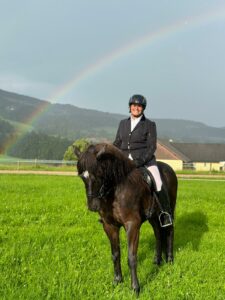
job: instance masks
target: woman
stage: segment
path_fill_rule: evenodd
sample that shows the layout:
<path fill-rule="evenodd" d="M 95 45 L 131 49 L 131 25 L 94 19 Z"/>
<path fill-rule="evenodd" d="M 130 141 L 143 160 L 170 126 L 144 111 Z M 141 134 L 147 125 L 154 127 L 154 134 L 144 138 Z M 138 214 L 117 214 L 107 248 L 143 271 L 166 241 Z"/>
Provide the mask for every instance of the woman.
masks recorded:
<path fill-rule="evenodd" d="M 157 137 L 156 126 L 155 122 L 150 120 L 145 117 L 144 112 L 147 102 L 144 96 L 140 95 L 133 95 L 129 100 L 130 117 L 121 121 L 119 125 L 115 140 L 113 144 L 124 152 L 126 156 L 133 160 L 137 167 L 145 167 L 149 170 L 153 177 L 155 181 L 156 186 L 156 190 L 162 209 L 160 220 L 163 228 L 172 224 L 172 218 L 171 220 L 169 201 L 167 194 L 163 187 L 162 182 L 154 154 L 156 150 L 157 142 Z M 147 212 L 145 217 L 149 218 L 150 217 Z"/>

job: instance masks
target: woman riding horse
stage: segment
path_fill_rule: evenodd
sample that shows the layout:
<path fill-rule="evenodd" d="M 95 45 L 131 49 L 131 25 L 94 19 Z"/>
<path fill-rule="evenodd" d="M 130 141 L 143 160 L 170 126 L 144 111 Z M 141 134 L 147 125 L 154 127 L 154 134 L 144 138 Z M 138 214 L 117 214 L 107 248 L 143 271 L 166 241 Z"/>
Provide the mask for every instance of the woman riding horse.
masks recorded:
<path fill-rule="evenodd" d="M 161 211 L 160 214 L 160 222 L 163 228 L 164 227 L 172 225 L 171 208 L 170 208 L 168 195 L 166 190 L 162 183 L 161 177 L 157 166 L 154 152 L 155 154 L 157 143 L 157 137 L 156 124 L 145 117 L 144 113 L 147 103 L 146 99 L 141 95 L 133 95 L 129 100 L 130 117 L 121 121 L 118 128 L 115 140 L 113 144 L 121 150 L 129 158 L 134 161 L 135 165 L 138 167 L 146 167 L 154 179 L 157 194 Z M 151 218 L 151 209 L 146 209 L 146 218 Z"/>
<path fill-rule="evenodd" d="M 167 262 L 173 262 L 173 245 L 174 229 L 173 224 L 165 228 L 161 228 L 158 216 L 160 207 L 156 204 L 154 194 L 142 176 L 140 169 L 137 168 L 133 161 L 127 158 L 122 151 L 113 145 L 107 144 L 90 145 L 85 152 L 81 153 L 76 149 L 76 155 L 79 157 L 77 165 L 78 173 L 85 185 L 88 206 L 89 210 L 94 211 L 99 213 L 104 230 L 110 240 L 114 269 L 114 281 L 117 283 L 122 281 L 122 275 L 120 259 L 120 244 L 119 231 L 122 226 L 126 231 L 128 243 L 128 262 L 131 274 L 131 286 L 139 294 L 140 287 L 137 275 L 137 251 L 141 224 L 146 221 L 145 211 L 150 208 L 152 216 L 148 219 L 153 228 L 156 239 L 156 251 L 154 263 L 160 265 L 162 261 L 162 252 L 165 252 Z M 172 216 L 173 218 L 175 209 L 177 190 L 177 178 L 175 173 L 171 167 L 162 162 L 158 162 L 158 166 L 163 183 L 167 189 L 169 198 Z"/>

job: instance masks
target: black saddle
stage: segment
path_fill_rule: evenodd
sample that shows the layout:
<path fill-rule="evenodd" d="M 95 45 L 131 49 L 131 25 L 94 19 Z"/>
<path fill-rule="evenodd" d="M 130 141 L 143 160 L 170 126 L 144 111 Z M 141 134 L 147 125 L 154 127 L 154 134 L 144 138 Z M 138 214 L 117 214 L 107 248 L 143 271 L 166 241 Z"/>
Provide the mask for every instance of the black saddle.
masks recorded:
<path fill-rule="evenodd" d="M 151 190 L 155 191 L 157 190 L 156 187 L 156 183 L 154 178 L 149 170 L 145 167 L 140 167 L 139 169 L 141 172 L 142 176 L 145 181 L 149 186 Z"/>

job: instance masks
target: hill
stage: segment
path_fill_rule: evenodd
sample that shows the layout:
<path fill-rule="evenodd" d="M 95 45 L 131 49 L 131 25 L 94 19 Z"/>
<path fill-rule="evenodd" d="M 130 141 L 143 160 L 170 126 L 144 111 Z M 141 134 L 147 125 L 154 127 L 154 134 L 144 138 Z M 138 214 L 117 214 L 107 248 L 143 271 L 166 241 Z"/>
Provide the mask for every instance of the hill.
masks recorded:
<path fill-rule="evenodd" d="M 79 138 L 105 139 L 112 141 L 115 136 L 119 121 L 127 116 L 119 114 L 113 114 L 96 110 L 84 109 L 68 104 L 51 104 L 50 102 L 31 97 L 25 96 L 10 92 L 0 90 L 0 118 L 11 123 L 14 127 L 21 123 L 27 125 L 30 129 L 50 135 L 63 137 L 71 140 L 75 140 Z M 153 119 L 156 121 L 158 130 L 158 138 L 163 139 L 170 139 L 179 142 L 225 143 L 225 127 L 221 128 L 211 127 L 199 122 L 187 120 L 163 119 Z"/>

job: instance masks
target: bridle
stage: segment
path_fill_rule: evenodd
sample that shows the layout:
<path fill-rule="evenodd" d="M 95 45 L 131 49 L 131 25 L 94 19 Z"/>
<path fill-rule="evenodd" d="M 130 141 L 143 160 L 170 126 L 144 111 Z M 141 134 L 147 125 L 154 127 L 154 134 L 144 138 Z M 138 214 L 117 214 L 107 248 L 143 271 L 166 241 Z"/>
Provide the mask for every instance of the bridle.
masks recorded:
<path fill-rule="evenodd" d="M 108 187 L 103 183 L 100 188 L 98 192 L 96 193 L 87 193 L 87 196 L 91 198 L 95 198 L 102 199 L 109 195 L 113 189 L 113 187 L 106 188 Z"/>
<path fill-rule="evenodd" d="M 113 188 L 112 186 L 109 187 L 106 181 L 103 181 L 103 182 L 98 192 L 94 193 L 87 193 L 87 197 L 90 198 L 95 198 L 102 199 L 109 195 L 112 192 Z M 89 176 L 89 175 L 88 171 L 84 171 L 81 176 L 81 177 L 88 178 Z"/>

